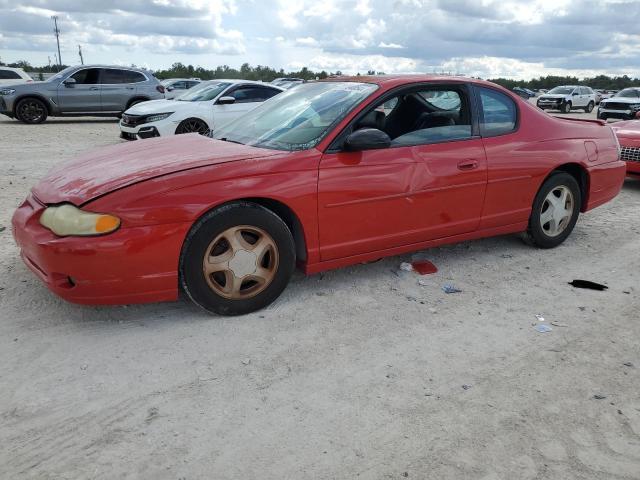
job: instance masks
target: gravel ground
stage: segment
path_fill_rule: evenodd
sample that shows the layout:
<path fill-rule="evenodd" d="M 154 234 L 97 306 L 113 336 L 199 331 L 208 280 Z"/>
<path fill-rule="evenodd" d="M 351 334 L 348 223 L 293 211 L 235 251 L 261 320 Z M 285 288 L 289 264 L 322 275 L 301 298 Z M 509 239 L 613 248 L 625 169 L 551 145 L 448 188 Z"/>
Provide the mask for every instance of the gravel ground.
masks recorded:
<path fill-rule="evenodd" d="M 48 169 L 80 152 L 119 141 L 117 123 L 96 119 L 55 119 L 38 126 L 26 126 L 0 116 L 0 191 L 3 207 L 0 214 L 0 260 L 0 478 L 191 479 L 406 479 L 640 479 L 640 300 L 640 181 L 628 180 L 618 199 L 582 217 L 566 244 L 550 252 L 529 248 L 514 235 L 438 248 L 309 277 L 297 274 L 283 296 L 267 310 L 238 318 L 209 317 L 185 301 L 138 306 L 93 308 L 70 305 L 50 294 L 21 263 L 9 229 L 11 214 L 30 188 Z M 401 261 L 428 258 L 441 269 L 437 274 L 423 277 L 397 269 Z M 575 289 L 566 283 L 578 277 L 609 284 L 606 293 Z M 552 332 L 537 333 L 535 313 L 543 315 Z M 440 289 L 444 283 L 454 283 L 463 293 L 447 295 Z"/>

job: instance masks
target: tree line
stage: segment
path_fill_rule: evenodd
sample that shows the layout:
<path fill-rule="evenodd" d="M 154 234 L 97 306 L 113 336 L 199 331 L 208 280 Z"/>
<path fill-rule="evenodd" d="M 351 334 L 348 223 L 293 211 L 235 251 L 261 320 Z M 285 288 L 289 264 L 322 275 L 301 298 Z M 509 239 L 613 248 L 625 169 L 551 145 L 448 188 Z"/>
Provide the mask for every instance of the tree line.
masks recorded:
<path fill-rule="evenodd" d="M 328 72 L 323 70 L 318 72 L 305 67 L 296 71 L 277 70 L 271 67 L 259 65 L 255 66 L 245 63 L 239 68 L 234 68 L 227 65 L 218 66 L 214 69 L 208 69 L 200 66 L 186 65 L 177 61 L 170 68 L 157 70 L 153 72 L 158 79 L 179 78 L 198 78 L 205 80 L 223 78 L 252 80 L 269 82 L 280 77 L 290 77 L 301 78 L 306 80 L 321 79 L 336 75 L 342 75 L 342 71 Z M 627 75 L 612 77 L 604 75 L 582 79 L 572 76 L 547 76 L 529 80 L 517 80 L 502 78 L 488 80 L 509 89 L 516 87 L 535 89 L 550 89 L 556 86 L 578 84 L 587 85 L 595 88 L 609 90 L 619 90 L 630 87 L 640 87 L 640 78 L 632 78 Z M 0 66 L 6 66 L 23 69 L 28 72 L 40 74 L 57 72 L 68 65 L 51 65 L 36 67 L 23 60 L 17 62 L 6 64 L 0 61 Z M 364 74 L 371 75 L 380 75 L 384 73 L 370 70 Z"/>

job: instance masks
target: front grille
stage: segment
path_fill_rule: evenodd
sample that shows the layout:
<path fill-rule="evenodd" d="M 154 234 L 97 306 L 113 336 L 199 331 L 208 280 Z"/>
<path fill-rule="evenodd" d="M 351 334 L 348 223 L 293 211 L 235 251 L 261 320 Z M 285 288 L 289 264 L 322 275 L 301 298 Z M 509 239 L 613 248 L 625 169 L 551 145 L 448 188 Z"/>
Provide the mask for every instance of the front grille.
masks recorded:
<path fill-rule="evenodd" d="M 622 103 L 609 102 L 601 106 L 605 109 L 618 110 L 631 110 L 631 106 L 630 104 Z"/>
<path fill-rule="evenodd" d="M 123 114 L 122 117 L 122 125 L 130 127 L 135 127 L 141 124 L 145 123 L 146 116 L 144 115 L 133 115 Z"/>
<path fill-rule="evenodd" d="M 640 162 L 640 147 L 621 147 L 621 159 L 628 162 Z"/>
<path fill-rule="evenodd" d="M 133 133 L 125 132 L 121 132 L 120 137 L 122 139 L 131 141 L 133 140 L 137 140 L 137 135 Z"/>

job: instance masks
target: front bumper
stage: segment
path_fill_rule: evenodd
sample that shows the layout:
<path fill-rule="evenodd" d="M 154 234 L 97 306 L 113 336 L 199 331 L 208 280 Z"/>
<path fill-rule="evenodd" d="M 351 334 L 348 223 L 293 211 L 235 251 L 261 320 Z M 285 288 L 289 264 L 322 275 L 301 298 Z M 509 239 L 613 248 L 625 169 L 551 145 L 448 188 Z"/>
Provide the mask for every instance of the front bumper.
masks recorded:
<path fill-rule="evenodd" d="M 629 120 L 635 119 L 640 112 L 632 110 L 618 110 L 598 108 L 598 118 L 601 119 L 606 120 L 610 118 L 616 119 Z"/>
<path fill-rule="evenodd" d="M 563 100 L 545 100 L 541 99 L 537 101 L 537 106 L 542 109 L 559 109 L 564 102 Z"/>
<path fill-rule="evenodd" d="M 166 120 L 155 122 L 142 124 L 135 126 L 125 125 L 121 119 L 119 124 L 121 133 L 120 138 L 127 140 L 133 140 L 163 136 L 169 136 L 175 134 L 175 130 L 177 127 L 177 122 Z"/>
<path fill-rule="evenodd" d="M 53 292 L 67 301 L 83 304 L 119 304 L 140 303 L 177 300 L 178 295 L 178 262 L 181 246 L 189 227 L 186 223 L 123 228 L 109 235 L 90 237 L 59 237 L 40 225 L 39 218 L 45 207 L 30 195 L 15 212 L 12 220 L 13 234 L 22 258 L 31 271 Z"/>

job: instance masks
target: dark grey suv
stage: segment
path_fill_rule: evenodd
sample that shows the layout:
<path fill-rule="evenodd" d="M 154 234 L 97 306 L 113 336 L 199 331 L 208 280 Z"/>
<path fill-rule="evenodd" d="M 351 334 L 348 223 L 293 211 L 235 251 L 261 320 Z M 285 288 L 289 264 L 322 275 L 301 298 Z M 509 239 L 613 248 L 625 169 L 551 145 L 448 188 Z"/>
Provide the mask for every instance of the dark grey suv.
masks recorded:
<path fill-rule="evenodd" d="M 71 66 L 45 81 L 11 85 L 0 86 L 0 113 L 27 123 L 41 123 L 49 116 L 117 116 L 135 104 L 144 101 L 164 98 L 164 88 L 152 74 L 144 70 L 133 68 L 96 65 Z"/>

